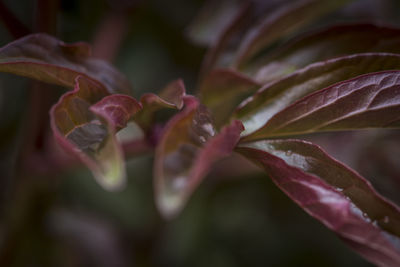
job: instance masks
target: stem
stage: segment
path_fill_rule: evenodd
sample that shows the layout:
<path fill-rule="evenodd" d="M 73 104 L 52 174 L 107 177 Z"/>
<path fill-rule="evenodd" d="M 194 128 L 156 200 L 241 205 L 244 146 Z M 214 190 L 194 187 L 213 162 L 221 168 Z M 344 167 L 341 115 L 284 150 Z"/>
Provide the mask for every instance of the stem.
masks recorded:
<path fill-rule="evenodd" d="M 21 150 L 20 157 L 24 163 L 31 155 L 42 150 L 46 142 L 45 141 L 49 133 L 49 119 L 48 112 L 51 106 L 55 102 L 56 98 L 54 91 L 54 87 L 41 82 L 33 81 L 29 93 L 29 108 L 26 117 L 26 124 L 25 131 L 26 135 Z M 59 5 L 59 1 L 55 0 L 37 0 L 36 2 L 34 22 L 34 28 L 35 32 L 45 32 L 54 35 L 56 34 L 57 24 L 57 14 Z"/>
<path fill-rule="evenodd" d="M 3 2 L 4 1 L 0 1 L 0 19 L 4 24 L 7 29 L 12 36 L 17 39 L 29 34 L 31 32 L 11 11 Z"/>
<path fill-rule="evenodd" d="M 56 35 L 57 31 L 57 15 L 59 8 L 59 4 L 60 6 L 59 0 L 36 0 L 34 24 L 35 25 L 34 30 L 36 32 L 44 32 L 52 35 Z"/>
<path fill-rule="evenodd" d="M 128 31 L 128 17 L 126 13 L 120 12 L 112 12 L 105 17 L 99 27 L 94 37 L 93 44 L 93 53 L 94 57 L 97 57 L 105 60 L 111 62 L 114 60 L 121 45 Z"/>
<path fill-rule="evenodd" d="M 140 140 L 136 140 L 123 144 L 123 150 L 126 158 L 130 158 L 150 153 L 154 151 L 154 147 L 148 140 L 144 139 L 138 139 Z"/>
<path fill-rule="evenodd" d="M 121 45 L 128 33 L 130 25 L 129 24 L 129 19 L 133 13 L 137 10 L 137 7 L 140 3 L 140 1 L 133 1 L 116 0 L 112 1 L 109 1 L 111 11 L 106 14 L 102 21 L 99 25 L 95 34 L 94 35 L 92 43 L 93 43 L 93 53 L 94 57 L 100 58 L 110 62 L 114 61 L 115 57 L 116 57 Z"/>
<path fill-rule="evenodd" d="M 10 266 L 15 261 L 15 257 L 22 251 L 21 246 L 26 241 L 25 234 L 33 233 L 32 224 L 38 224 L 34 226 L 34 230 L 43 227 L 42 220 L 45 216 L 48 206 L 52 201 L 43 201 L 43 197 L 53 188 L 52 177 L 35 177 L 30 170 L 25 168 L 32 157 L 45 155 L 44 150 L 49 131 L 49 120 L 48 111 L 55 99 L 54 89 L 46 84 L 38 82 L 32 82 L 29 94 L 29 99 L 28 108 L 22 122 L 23 124 L 21 137 L 18 149 L 18 160 L 16 168 L 16 177 L 13 179 L 7 194 L 5 217 L 4 221 L 5 237 L 1 245 L 0 262 L 0 266 Z M 37 0 L 36 4 L 34 22 L 34 31 L 45 32 L 52 34 L 56 34 L 56 21 L 58 5 L 58 1 L 54 0 Z M 20 31 L 13 31 L 15 35 L 21 34 Z M 51 165 L 52 164 L 43 160 L 43 163 Z M 16 29 L 20 29 L 17 23 Z M 9 27 L 10 31 L 15 28 Z M 41 187 L 45 187 L 43 191 Z M 45 202 L 45 206 L 41 205 Z"/>

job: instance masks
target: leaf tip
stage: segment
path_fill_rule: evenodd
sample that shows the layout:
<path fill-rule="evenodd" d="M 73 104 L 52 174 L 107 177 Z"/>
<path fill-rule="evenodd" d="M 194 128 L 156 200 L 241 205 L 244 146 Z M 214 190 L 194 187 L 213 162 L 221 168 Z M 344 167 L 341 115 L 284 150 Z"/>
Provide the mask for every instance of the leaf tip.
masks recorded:
<path fill-rule="evenodd" d="M 92 172 L 97 182 L 105 189 L 109 191 L 120 191 L 125 188 L 126 184 L 126 171 L 124 162 L 125 161 L 121 160 L 116 163 L 109 162 L 109 164 L 105 164 L 103 170 L 96 169 L 92 169 Z"/>
<path fill-rule="evenodd" d="M 156 203 L 157 207 L 161 214 L 163 218 L 167 220 L 171 220 L 177 216 L 183 208 L 185 203 L 185 202 L 181 195 L 179 194 L 171 194 L 163 190 L 164 191 L 159 193 L 161 194 L 157 194 L 156 201 Z"/>

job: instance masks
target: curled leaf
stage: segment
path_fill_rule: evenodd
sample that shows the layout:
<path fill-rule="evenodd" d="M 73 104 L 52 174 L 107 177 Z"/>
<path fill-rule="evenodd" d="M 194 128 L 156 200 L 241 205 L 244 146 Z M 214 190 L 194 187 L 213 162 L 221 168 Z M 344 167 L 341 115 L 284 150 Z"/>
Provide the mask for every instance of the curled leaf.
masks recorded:
<path fill-rule="evenodd" d="M 273 116 L 280 111 L 300 98 L 336 83 L 361 75 L 368 73 L 396 69 L 400 68 L 400 56 L 395 54 L 383 53 L 367 53 L 343 57 L 321 62 L 315 63 L 297 71 L 292 74 L 272 83 L 267 84 L 258 90 L 255 94 L 244 101 L 235 112 L 234 117 L 242 121 L 246 129 L 243 135 L 247 135 L 259 129 Z"/>
<path fill-rule="evenodd" d="M 339 25 L 333 26 L 302 36 L 291 41 L 285 45 L 263 56 L 258 57 L 243 70 L 260 82 L 267 82 L 281 77 L 307 65 L 312 63 L 329 59 L 336 57 L 360 53 L 377 52 L 400 53 L 400 29 L 392 28 L 370 24 L 351 24 L 349 25 Z"/>
<path fill-rule="evenodd" d="M 101 60 L 95 59 L 90 56 L 90 47 L 84 43 L 67 44 L 51 36 L 41 33 L 26 36 L 8 44 L 0 49 L 0 71 L 11 73 L 39 80 L 45 82 L 68 87 L 74 87 L 76 77 L 82 76 L 95 82 L 98 86 L 103 87 L 110 93 L 122 93 L 129 94 L 131 90 L 129 82 L 126 78 L 113 67 L 107 63 Z"/>
<path fill-rule="evenodd" d="M 183 207 L 189 197 L 205 176 L 215 162 L 230 154 L 239 139 L 240 133 L 243 130 L 242 125 L 239 121 L 234 121 L 231 125 L 226 127 L 217 135 L 211 120 L 210 115 L 205 107 L 200 104 L 194 97 L 185 97 L 185 109 L 173 117 L 169 122 L 165 128 L 164 133 L 156 150 L 154 167 L 155 183 L 155 194 L 157 206 L 163 215 L 168 218 L 175 216 Z"/>
<path fill-rule="evenodd" d="M 397 266 L 400 262 L 400 209 L 377 193 L 370 184 L 361 176 L 329 156 L 317 146 L 307 142 L 298 140 L 266 140 L 262 141 L 241 144 L 237 151 L 266 170 L 270 178 L 293 200 L 304 210 L 337 234 L 356 251 L 370 261 L 380 266 Z"/>
<path fill-rule="evenodd" d="M 95 83 L 83 77 L 79 76 L 76 80 L 75 89 L 63 95 L 58 102 L 52 108 L 50 112 L 52 129 L 55 135 L 56 139 L 62 147 L 76 156 L 89 167 L 98 182 L 105 188 L 111 190 L 115 190 L 123 186 L 126 178 L 124 162 L 122 151 L 120 146 L 116 139 L 115 134 L 117 130 L 125 126 L 127 121 L 135 113 L 141 108 L 140 104 L 131 97 L 124 95 L 108 95 L 104 88 L 100 87 Z"/>
<path fill-rule="evenodd" d="M 151 93 L 146 93 L 141 97 L 140 102 L 145 106 L 149 108 L 159 109 L 160 108 L 172 108 L 181 109 L 183 106 L 183 96 L 185 95 L 186 91 L 183 81 L 179 79 L 169 83 L 158 95 Z"/>
<path fill-rule="evenodd" d="M 159 110 L 166 108 L 178 109 L 182 109 L 184 103 L 183 99 L 186 93 L 185 85 L 181 79 L 179 79 L 169 83 L 165 88 L 161 90 L 159 94 L 147 93 L 140 98 L 140 102 L 144 108 L 135 116 L 135 121 L 144 129 L 148 128 L 151 123 L 153 122 L 155 113 Z"/>
<path fill-rule="evenodd" d="M 214 115 L 215 123 L 218 127 L 224 124 L 228 119 L 236 107 L 243 99 L 256 91 L 261 86 L 259 84 L 248 77 L 233 70 L 225 69 L 212 70 L 206 77 L 205 77 L 200 86 L 200 93 L 202 101 L 212 112 Z"/>
<path fill-rule="evenodd" d="M 100 116 L 107 120 L 114 128 L 114 129 L 119 130 L 126 127 L 127 123 L 134 114 L 142 109 L 142 105 L 130 96 L 125 95 L 114 94 L 105 97 L 100 101 L 90 107 L 90 110 Z"/>

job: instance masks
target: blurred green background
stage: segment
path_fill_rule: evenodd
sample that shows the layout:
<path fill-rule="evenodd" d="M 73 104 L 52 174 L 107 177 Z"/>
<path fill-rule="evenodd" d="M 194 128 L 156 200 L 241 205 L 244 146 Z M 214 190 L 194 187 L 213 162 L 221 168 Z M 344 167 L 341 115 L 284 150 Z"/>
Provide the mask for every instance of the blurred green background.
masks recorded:
<path fill-rule="evenodd" d="M 232 170 L 233 163 L 228 161 L 210 175 L 191 199 L 181 215 L 171 221 L 163 221 L 154 205 L 152 183 L 152 155 L 128 159 L 128 187 L 120 193 L 106 192 L 96 183 L 87 169 L 78 166 L 62 173 L 22 169 L 17 159 L 26 139 L 26 114 L 29 108 L 30 80 L 10 75 L 0 74 L 0 169 L 1 173 L 0 266 L 237 266 L 371 266 L 366 261 L 346 247 L 337 236 L 306 214 L 287 197 L 263 174 L 247 163 L 241 173 Z M 138 97 L 145 92 L 156 92 L 173 79 L 183 78 L 188 91 L 195 92 L 199 69 L 206 49 L 190 42 L 184 32 L 201 7 L 204 1 L 173 0 L 169 1 L 157 0 L 148 1 L 62 0 L 58 11 L 56 23 L 56 36 L 67 42 L 84 41 L 94 44 L 94 54 L 113 62 L 130 80 L 134 88 L 134 96 Z M 387 173 L 385 158 L 399 158 L 399 149 L 393 150 L 388 157 L 376 142 L 385 142 L 386 147 L 398 146 L 398 134 L 385 131 L 377 131 L 367 135 L 360 133 L 315 136 L 310 138 L 332 152 L 338 158 L 357 168 L 367 177 L 383 176 L 399 180 L 398 167 L 391 167 L 393 172 Z M 357 18 L 379 20 L 385 15 L 391 24 L 398 20 L 389 9 L 396 1 L 372 1 L 362 0 L 342 11 L 340 19 L 349 20 L 355 12 Z M 36 2 L 29 0 L 8 0 L 2 2 L 30 29 L 35 19 Z M 2 46 L 15 39 L 1 23 L 0 30 L 0 42 Z M 393 187 L 374 181 L 381 192 L 388 193 Z M 53 88 L 55 100 L 64 89 Z M 375 160 L 371 166 L 369 159 Z"/>

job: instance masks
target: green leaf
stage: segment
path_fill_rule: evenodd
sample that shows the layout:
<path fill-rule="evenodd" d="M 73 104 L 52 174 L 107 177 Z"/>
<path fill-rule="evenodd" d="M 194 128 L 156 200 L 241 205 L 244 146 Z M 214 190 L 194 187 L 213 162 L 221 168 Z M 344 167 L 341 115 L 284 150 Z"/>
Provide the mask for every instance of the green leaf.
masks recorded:
<path fill-rule="evenodd" d="M 271 179 L 293 200 L 305 211 L 337 234 L 356 251 L 370 261 L 380 266 L 398 266 L 400 262 L 400 209 L 392 203 L 381 196 L 375 191 L 369 182 L 352 170 L 330 157 L 319 147 L 307 142 L 299 140 L 267 140 L 242 144 L 236 150 L 247 158 L 264 168 Z"/>
<path fill-rule="evenodd" d="M 159 144 L 156 149 L 155 156 L 154 170 L 155 180 L 154 184 L 155 190 L 156 203 L 160 211 L 166 218 L 170 218 L 176 215 L 183 207 L 190 196 L 209 171 L 213 164 L 217 161 L 229 155 L 238 141 L 243 127 L 239 121 L 235 121 L 229 126 L 223 128 L 219 134 L 216 134 L 210 115 L 206 108 L 199 103 L 197 99 L 191 96 L 188 96 L 184 98 L 185 106 L 184 110 L 174 116 L 167 124 Z"/>
<path fill-rule="evenodd" d="M 254 56 L 282 37 L 288 35 L 324 15 L 340 7 L 349 0 L 334 1 L 326 0 L 302 0 L 284 6 L 269 16 L 268 16 L 252 29 L 248 33 L 243 40 L 239 48 L 235 65 L 239 68 L 243 67 L 244 64 Z"/>
<path fill-rule="evenodd" d="M 76 81 L 75 89 L 63 95 L 58 102 L 52 108 L 50 112 L 52 129 L 57 141 L 63 148 L 79 158 L 85 164 L 89 167 L 99 184 L 109 190 L 115 190 L 120 188 L 124 185 L 126 177 L 124 161 L 121 147 L 117 141 L 115 135 L 116 131 L 124 127 L 133 114 L 137 112 L 141 106 L 137 101 L 126 95 L 110 95 L 101 87 L 97 84 L 79 75 Z"/>
<path fill-rule="evenodd" d="M 284 46 L 272 51 L 264 56 L 258 57 L 247 65 L 242 71 L 253 77 L 258 81 L 265 83 L 281 77 L 307 65 L 315 62 L 330 59 L 335 57 L 349 55 L 358 53 L 377 52 L 400 53 L 400 29 L 392 28 L 370 24 L 352 24 L 348 25 L 338 25 L 321 30 L 302 36 L 291 41 Z"/>
<path fill-rule="evenodd" d="M 386 71 L 384 72 L 372 73 L 359 76 L 355 78 L 341 82 L 307 96 L 286 108 L 274 116 L 261 128 L 249 136 L 245 137 L 246 140 L 259 139 L 270 137 L 294 135 L 324 131 L 350 130 L 370 128 L 383 128 L 387 127 L 391 128 L 400 126 L 400 71 Z"/>
<path fill-rule="evenodd" d="M 400 69 L 400 55 L 383 53 L 367 53 L 365 54 L 358 54 L 334 59 L 322 62 L 315 63 L 297 71 L 292 74 L 272 83 L 267 84 L 257 91 L 258 92 L 243 102 L 235 112 L 234 117 L 242 121 L 246 129 L 243 135 L 247 135 L 259 129 L 275 114 L 302 97 L 319 90 L 327 87 L 335 83 L 368 73 L 396 69 Z"/>
<path fill-rule="evenodd" d="M 67 44 L 49 35 L 40 33 L 27 36 L 8 44 L 0 49 L 0 71 L 27 77 L 50 83 L 68 87 L 74 87 L 76 77 L 81 76 L 91 80 L 100 86 L 105 88 L 109 93 L 123 93 L 127 94 L 131 93 L 131 88 L 127 79 L 113 67 L 107 63 L 101 60 L 95 59 L 90 56 L 90 47 L 84 43 Z"/>
<path fill-rule="evenodd" d="M 243 99 L 256 91 L 261 86 L 259 84 L 248 77 L 233 70 L 225 69 L 219 69 L 211 72 L 205 77 L 201 83 L 199 92 L 200 92 L 202 102 L 211 110 L 214 115 L 216 127 L 219 127 L 226 123 L 235 108 Z"/>

